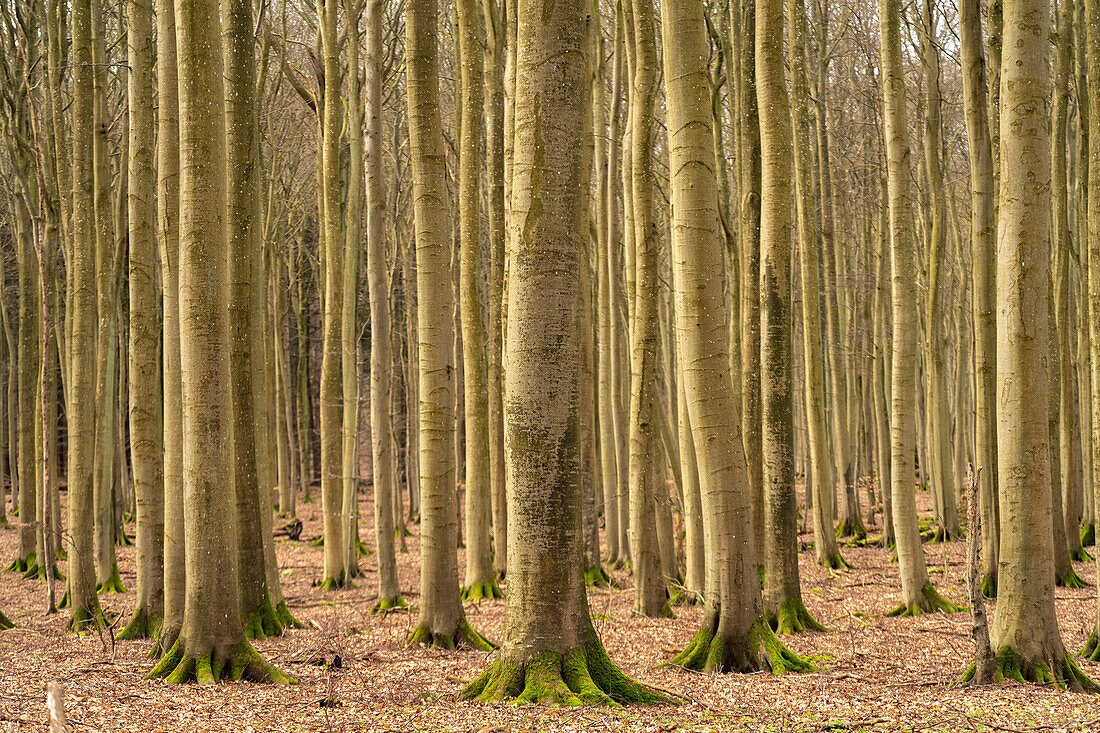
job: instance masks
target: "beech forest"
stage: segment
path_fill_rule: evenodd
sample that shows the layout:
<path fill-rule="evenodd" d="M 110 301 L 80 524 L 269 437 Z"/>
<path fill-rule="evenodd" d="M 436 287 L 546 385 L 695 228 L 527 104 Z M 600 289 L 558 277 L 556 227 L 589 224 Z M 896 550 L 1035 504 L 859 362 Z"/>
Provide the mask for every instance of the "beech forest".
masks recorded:
<path fill-rule="evenodd" d="M 0 731 L 456 732 L 1056 733 L 1100 728 L 1100 0 L 0 0 Z"/>

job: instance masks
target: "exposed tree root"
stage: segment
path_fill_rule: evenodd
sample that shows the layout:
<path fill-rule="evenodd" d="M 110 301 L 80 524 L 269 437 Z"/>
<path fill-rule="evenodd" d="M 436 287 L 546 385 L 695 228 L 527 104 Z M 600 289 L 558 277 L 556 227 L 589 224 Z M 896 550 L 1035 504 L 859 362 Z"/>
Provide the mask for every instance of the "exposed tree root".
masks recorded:
<path fill-rule="evenodd" d="M 107 580 L 96 585 L 96 593 L 125 593 L 126 589 L 122 584 L 117 564 L 117 562 L 112 571 L 111 577 Z"/>
<path fill-rule="evenodd" d="M 843 558 L 838 550 L 834 553 L 822 559 L 819 564 L 824 567 L 829 569 L 840 570 L 850 569 L 851 565 Z"/>
<path fill-rule="evenodd" d="M 909 605 L 903 603 L 887 614 L 888 617 L 914 617 L 926 613 L 953 613 L 965 610 L 966 607 L 957 606 L 940 595 L 930 582 L 926 582 L 922 588 L 917 602 Z"/>
<path fill-rule="evenodd" d="M 134 545 L 134 541 L 127 535 L 124 529 L 120 527 L 116 539 L 116 545 L 121 546 L 130 546 Z"/>
<path fill-rule="evenodd" d="M 23 575 L 23 579 L 32 580 L 46 580 L 46 569 L 37 563 L 36 553 L 33 553 L 27 557 L 28 567 Z M 54 580 L 63 580 L 64 576 L 60 571 L 55 563 L 51 567 L 52 575 Z"/>
<path fill-rule="evenodd" d="M 157 614 L 150 613 L 148 609 L 139 606 L 126 626 L 115 637 L 119 640 L 130 640 L 155 638 L 162 622 L 162 618 Z"/>
<path fill-rule="evenodd" d="M 465 647 L 481 651 L 491 651 L 497 648 L 497 645 L 483 636 L 472 627 L 468 620 L 461 618 L 454 632 L 449 634 L 441 634 L 433 632 L 425 623 L 411 630 L 405 642 L 410 645 L 421 644 L 436 649 L 452 650 Z"/>
<path fill-rule="evenodd" d="M 31 553 L 27 556 L 22 558 L 16 558 L 13 562 L 4 568 L 5 572 L 9 572 L 26 573 L 34 562 L 35 553 Z"/>
<path fill-rule="evenodd" d="M 859 540 L 866 538 L 867 532 L 861 517 L 857 514 L 853 517 L 846 518 L 835 528 L 835 534 L 837 538 L 853 538 Z"/>
<path fill-rule="evenodd" d="M 16 624 L 12 621 L 0 610 L 0 630 L 5 630 L 15 628 Z"/>
<path fill-rule="evenodd" d="M 356 539 L 356 546 L 359 558 L 369 556 L 373 554 L 373 550 L 365 543 L 360 539 Z"/>
<path fill-rule="evenodd" d="M 608 571 L 604 570 L 602 566 L 596 565 L 585 570 L 584 577 L 586 586 L 607 589 L 613 587 L 613 581 Z"/>
<path fill-rule="evenodd" d="M 829 630 L 814 618 L 806 608 L 801 598 L 797 597 L 783 602 L 775 615 L 767 614 L 769 623 L 776 634 L 787 635 L 808 631 L 824 632 Z"/>
<path fill-rule="evenodd" d="M 245 680 L 278 684 L 295 684 L 297 681 L 263 659 L 246 639 L 225 650 L 213 649 L 201 656 L 191 656 L 183 652 L 180 642 L 176 642 L 147 675 L 147 679 L 162 679 L 175 684 L 194 682 L 201 684 L 212 684 L 227 680 L 236 681 Z"/>
<path fill-rule="evenodd" d="M 617 706 L 632 704 L 646 705 L 676 702 L 673 699 L 627 677 L 612 663 L 594 631 L 590 631 L 585 644 L 562 655 L 546 648 L 524 664 L 499 658 L 461 692 L 461 698 L 485 702 L 512 700 L 518 703 L 549 703 L 568 706 L 589 705 Z"/>
<path fill-rule="evenodd" d="M 1090 562 L 1095 559 L 1085 549 L 1083 545 L 1071 553 L 1071 560 L 1074 562 Z"/>
<path fill-rule="evenodd" d="M 333 591 L 343 589 L 349 589 L 355 587 L 347 575 L 346 571 L 341 571 L 339 578 L 325 578 L 318 586 L 319 590 L 326 591 Z"/>
<path fill-rule="evenodd" d="M 281 636 L 284 630 L 283 625 L 269 598 L 266 595 L 260 606 L 244 619 L 245 638 L 252 640 L 262 640 L 269 637 Z"/>
<path fill-rule="evenodd" d="M 1087 524 L 1083 526 L 1083 530 L 1081 536 L 1081 545 L 1085 547 L 1095 546 L 1095 524 Z"/>
<path fill-rule="evenodd" d="M 309 543 L 309 546 L 314 547 L 322 547 L 324 544 L 324 534 L 320 535 Z"/>
<path fill-rule="evenodd" d="M 686 648 L 668 664 L 698 671 L 714 673 L 770 671 L 775 674 L 811 672 L 815 669 L 809 660 L 794 654 L 779 640 L 766 620 L 761 618 L 754 623 L 744 639 L 734 639 L 717 632 L 718 614 L 711 614 L 712 619 L 701 628 Z"/>
<path fill-rule="evenodd" d="M 475 584 L 467 588 L 462 589 L 461 594 L 462 600 L 468 602 L 476 602 L 486 599 L 497 599 L 505 597 L 495 579 Z"/>
<path fill-rule="evenodd" d="M 395 597 L 391 598 L 379 598 L 370 609 L 370 613 L 375 614 L 382 614 L 401 608 L 407 607 L 407 603 L 399 594 Z"/>
<path fill-rule="evenodd" d="M 1033 683 L 1077 692 L 1100 693 L 1100 686 L 1089 678 L 1080 668 L 1070 655 L 1064 654 L 1053 660 L 1045 660 L 1030 662 L 1020 659 L 1010 647 L 1003 647 L 995 656 L 994 682 L 1016 681 L 1022 683 Z M 960 681 L 966 683 L 973 681 L 976 667 L 972 664 Z"/>
<path fill-rule="evenodd" d="M 1056 577 L 1056 586 L 1063 587 L 1074 589 L 1089 587 L 1090 585 L 1078 575 L 1071 566 L 1066 573 L 1060 577 Z"/>
<path fill-rule="evenodd" d="M 294 617 L 284 600 L 275 606 L 275 612 L 284 629 L 299 629 L 304 627 L 303 623 Z"/>
<path fill-rule="evenodd" d="M 157 661 L 163 658 L 177 643 L 181 629 L 178 623 L 172 626 L 162 625 L 156 638 L 156 642 L 147 654 L 147 658 Z"/>
<path fill-rule="evenodd" d="M 1084 647 L 1079 656 L 1089 661 L 1096 662 L 1100 662 L 1100 634 L 1095 627 L 1087 639 Z"/>

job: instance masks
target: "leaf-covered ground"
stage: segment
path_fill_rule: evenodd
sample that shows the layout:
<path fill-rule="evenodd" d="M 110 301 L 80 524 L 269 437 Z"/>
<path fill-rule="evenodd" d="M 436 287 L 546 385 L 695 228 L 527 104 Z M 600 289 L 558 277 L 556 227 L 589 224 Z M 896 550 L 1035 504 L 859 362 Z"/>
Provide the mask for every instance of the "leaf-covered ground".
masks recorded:
<path fill-rule="evenodd" d="M 898 620 L 883 617 L 898 602 L 899 574 L 885 550 L 873 547 L 843 547 L 853 570 L 834 573 L 814 566 L 811 552 L 802 553 L 801 568 L 806 606 L 832 631 L 786 638 L 792 650 L 818 658 L 819 672 L 794 676 L 745 675 L 710 676 L 656 666 L 669 660 L 692 636 L 701 616 L 698 608 L 678 608 L 675 620 L 631 618 L 630 576 L 618 570 L 616 591 L 590 591 L 591 608 L 609 655 L 634 677 L 682 696 L 687 702 L 678 706 L 616 709 L 491 706 L 457 701 L 457 693 L 490 657 L 478 652 L 439 652 L 404 646 L 403 639 L 415 615 L 407 610 L 380 616 L 369 614 L 375 586 L 373 556 L 361 559 L 365 575 L 354 590 L 323 593 L 312 586 L 320 574 L 323 549 L 308 545 L 320 532 L 320 504 L 300 504 L 305 527 L 301 542 L 277 541 L 284 587 L 290 607 L 307 628 L 255 644 L 266 657 L 301 681 L 291 688 L 241 683 L 213 687 L 179 686 L 143 679 L 151 667 L 148 641 L 112 642 L 111 634 L 66 635 L 64 615 L 45 616 L 45 584 L 0 572 L 0 606 L 19 626 L 0 633 L 0 731 L 46 730 L 45 687 L 50 680 L 62 681 L 73 731 L 462 731 L 466 732 L 545 731 L 1089 731 L 1100 730 L 1100 698 L 1017 684 L 975 689 L 954 685 L 972 655 L 968 612 Z M 1058 614 L 1067 648 L 1080 649 L 1096 612 L 1095 588 L 1057 591 Z M 965 605 L 963 543 L 924 545 L 934 584 L 950 599 Z M 121 629 L 134 606 L 134 548 L 118 548 L 126 593 L 100 597 Z M 474 626 L 492 638 L 500 634 L 504 601 L 486 601 L 465 609 Z M 418 567 L 416 534 L 399 557 L 401 587 L 412 607 L 417 603 Z M 14 556 L 18 535 L 11 528 L 0 530 L 0 559 Z M 363 502 L 363 538 L 373 546 L 370 504 Z M 1091 583 L 1096 579 L 1093 563 L 1077 563 L 1076 572 Z M 1083 665 L 1090 674 L 1100 679 L 1100 665 Z M 921 506 L 930 504 L 927 493 L 920 494 Z"/>

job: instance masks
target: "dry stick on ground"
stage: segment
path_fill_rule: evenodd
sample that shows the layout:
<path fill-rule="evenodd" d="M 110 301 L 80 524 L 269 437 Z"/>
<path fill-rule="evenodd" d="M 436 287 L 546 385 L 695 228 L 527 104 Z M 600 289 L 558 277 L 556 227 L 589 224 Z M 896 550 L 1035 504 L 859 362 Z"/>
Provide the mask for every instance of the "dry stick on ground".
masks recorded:
<path fill-rule="evenodd" d="M 991 647 L 984 598 L 981 592 L 980 546 L 981 530 L 978 506 L 978 491 L 982 470 L 980 466 L 975 474 L 972 464 L 968 463 L 966 483 L 968 506 L 967 562 L 968 593 L 971 606 L 972 632 L 975 643 L 975 667 L 972 681 L 976 684 L 988 684 L 993 681 L 994 671 L 994 663 Z"/>

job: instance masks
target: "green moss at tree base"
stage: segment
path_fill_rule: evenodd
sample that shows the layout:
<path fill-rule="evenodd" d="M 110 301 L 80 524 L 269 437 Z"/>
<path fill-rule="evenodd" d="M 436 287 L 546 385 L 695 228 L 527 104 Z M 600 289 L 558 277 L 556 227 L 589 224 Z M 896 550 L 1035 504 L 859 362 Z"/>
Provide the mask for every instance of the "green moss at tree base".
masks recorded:
<path fill-rule="evenodd" d="M 1019 657 L 1012 648 L 1006 646 L 997 651 L 994 658 L 994 682 L 1000 683 L 1011 681 L 1043 685 L 1077 692 L 1100 693 L 1100 687 L 1085 674 L 1070 655 L 1061 653 L 1052 660 L 1027 661 Z M 974 676 L 973 664 L 960 681 L 971 682 Z"/>
<path fill-rule="evenodd" d="M 839 570 L 851 569 L 851 565 L 843 558 L 838 550 L 834 553 L 823 558 L 819 562 L 820 565 L 828 569 Z"/>
<path fill-rule="evenodd" d="M 436 633 L 425 624 L 418 626 L 411 631 L 406 640 L 407 645 L 421 644 L 436 649 L 453 650 L 464 647 L 482 651 L 491 651 L 497 648 L 497 645 L 476 631 L 464 616 L 459 621 L 454 631 L 449 633 Z"/>
<path fill-rule="evenodd" d="M 33 553 L 27 557 L 29 565 L 22 577 L 28 580 L 40 580 L 45 581 L 46 577 L 46 569 L 40 565 L 37 561 L 36 553 Z M 51 564 L 51 571 L 54 580 L 64 580 L 64 575 L 61 573 L 56 564 Z"/>
<path fill-rule="evenodd" d="M 116 562 L 109 579 L 96 585 L 96 593 L 125 593 L 126 589 L 122 584 L 117 564 Z"/>
<path fill-rule="evenodd" d="M 1074 562 L 1090 562 L 1095 559 L 1085 549 L 1083 545 L 1071 553 L 1071 560 Z"/>
<path fill-rule="evenodd" d="M 399 595 L 392 598 L 378 598 L 370 610 L 371 614 L 383 614 L 401 608 L 407 608 L 407 602 Z"/>
<path fill-rule="evenodd" d="M 1081 545 L 1085 547 L 1095 546 L 1095 524 L 1085 524 L 1083 528 L 1081 536 Z"/>
<path fill-rule="evenodd" d="M 74 609 L 71 617 L 68 623 L 68 631 L 75 633 L 82 633 L 90 629 L 99 628 L 103 628 L 107 626 L 107 622 L 102 610 L 98 602 L 98 598 L 93 595 L 90 600 L 91 604 L 91 608 L 80 608 Z M 68 604 L 71 605 L 71 597 Z"/>
<path fill-rule="evenodd" d="M 585 570 L 584 576 L 586 587 L 591 587 L 609 589 L 613 587 L 613 581 L 609 574 L 602 566 L 596 565 Z"/>
<path fill-rule="evenodd" d="M 1060 576 L 1056 576 L 1056 586 L 1063 587 L 1074 589 L 1082 589 L 1091 585 L 1079 576 L 1071 566 L 1066 573 Z"/>
<path fill-rule="evenodd" d="M 702 605 L 702 599 L 701 594 L 683 586 L 675 586 L 670 589 L 670 598 L 672 606 L 691 606 Z"/>
<path fill-rule="evenodd" d="M 997 580 L 995 575 L 991 574 L 986 574 L 983 578 L 981 588 L 982 596 L 988 599 L 996 599 L 997 595 Z"/>
<path fill-rule="evenodd" d="M 309 546 L 314 547 L 323 547 L 324 543 L 324 534 L 320 535 L 309 543 Z"/>
<path fill-rule="evenodd" d="M 290 628 L 297 629 L 303 628 L 303 624 L 297 619 L 292 614 L 284 600 L 279 602 L 275 607 L 276 614 L 285 630 Z"/>
<path fill-rule="evenodd" d="M 246 638 L 250 640 L 261 640 L 271 637 L 283 636 L 283 625 L 266 592 L 264 598 L 258 607 L 242 619 Z"/>
<path fill-rule="evenodd" d="M 263 659 L 247 640 L 242 640 L 225 651 L 213 650 L 201 655 L 192 655 L 184 652 L 178 640 L 147 675 L 146 679 L 163 679 L 169 683 L 180 684 L 194 682 L 201 684 L 215 684 L 221 681 L 238 681 L 245 680 L 275 684 L 296 684 L 296 680 Z"/>
<path fill-rule="evenodd" d="M 10 629 L 15 628 L 16 624 L 0 610 L 0 630 L 6 630 Z"/>
<path fill-rule="evenodd" d="M 775 633 L 781 635 L 789 635 L 807 631 L 824 632 L 829 630 L 814 618 L 806 608 L 800 597 L 794 597 L 782 603 L 775 614 L 767 613 L 767 620 Z"/>
<path fill-rule="evenodd" d="M 667 704 L 677 702 L 672 698 L 627 677 L 612 663 L 594 630 L 590 627 L 585 644 L 564 654 L 545 649 L 522 663 L 504 658 L 496 660 L 460 693 L 461 698 L 483 702 L 513 701 L 520 704 L 547 703 L 564 706 L 597 705 L 607 706 Z"/>
<path fill-rule="evenodd" d="M 1100 634 L 1095 627 L 1087 639 L 1083 650 L 1078 654 L 1082 658 L 1092 662 L 1100 662 Z"/>
<path fill-rule="evenodd" d="M 12 561 L 12 563 L 5 567 L 5 572 L 27 573 L 34 561 L 35 553 L 29 553 L 26 557 L 20 558 L 18 557 Z"/>
<path fill-rule="evenodd" d="M 124 528 L 119 528 L 116 539 L 116 545 L 121 546 L 133 546 L 134 542 L 125 532 Z"/>
<path fill-rule="evenodd" d="M 346 571 L 341 571 L 339 577 L 335 578 L 325 578 L 317 587 L 323 591 L 331 591 L 343 589 L 350 589 L 355 587 L 347 575 Z"/>
<path fill-rule="evenodd" d="M 360 558 L 363 557 L 369 556 L 373 554 L 373 550 L 365 543 L 361 539 L 357 539 L 356 542 L 357 553 Z"/>
<path fill-rule="evenodd" d="M 862 540 L 866 538 L 867 534 L 866 528 L 860 515 L 857 512 L 854 517 L 849 517 L 844 519 L 836 526 L 835 535 L 838 538 L 852 538 L 858 540 Z"/>
<path fill-rule="evenodd" d="M 469 587 L 462 589 L 461 594 L 462 600 L 468 602 L 476 602 L 486 599 L 500 599 L 505 596 L 500 589 L 495 579 L 483 582 L 477 583 Z"/>
<path fill-rule="evenodd" d="M 162 618 L 159 614 L 152 613 L 143 606 L 139 606 L 134 613 L 127 625 L 117 634 L 116 639 L 121 640 L 131 640 L 155 638 L 161 626 Z"/>
<path fill-rule="evenodd" d="M 816 669 L 810 661 L 791 652 L 778 638 L 766 619 L 759 618 L 749 629 L 744 638 L 735 639 L 718 632 L 718 614 L 711 614 L 712 618 L 700 628 L 687 647 L 671 661 L 670 665 L 707 673 L 751 672 L 768 671 L 777 674 L 810 672 Z"/>
<path fill-rule="evenodd" d="M 957 606 L 939 594 L 929 581 L 922 587 L 917 602 L 909 605 L 901 604 L 887 614 L 888 617 L 914 617 L 926 613 L 955 613 L 966 609 L 966 607 Z"/>

